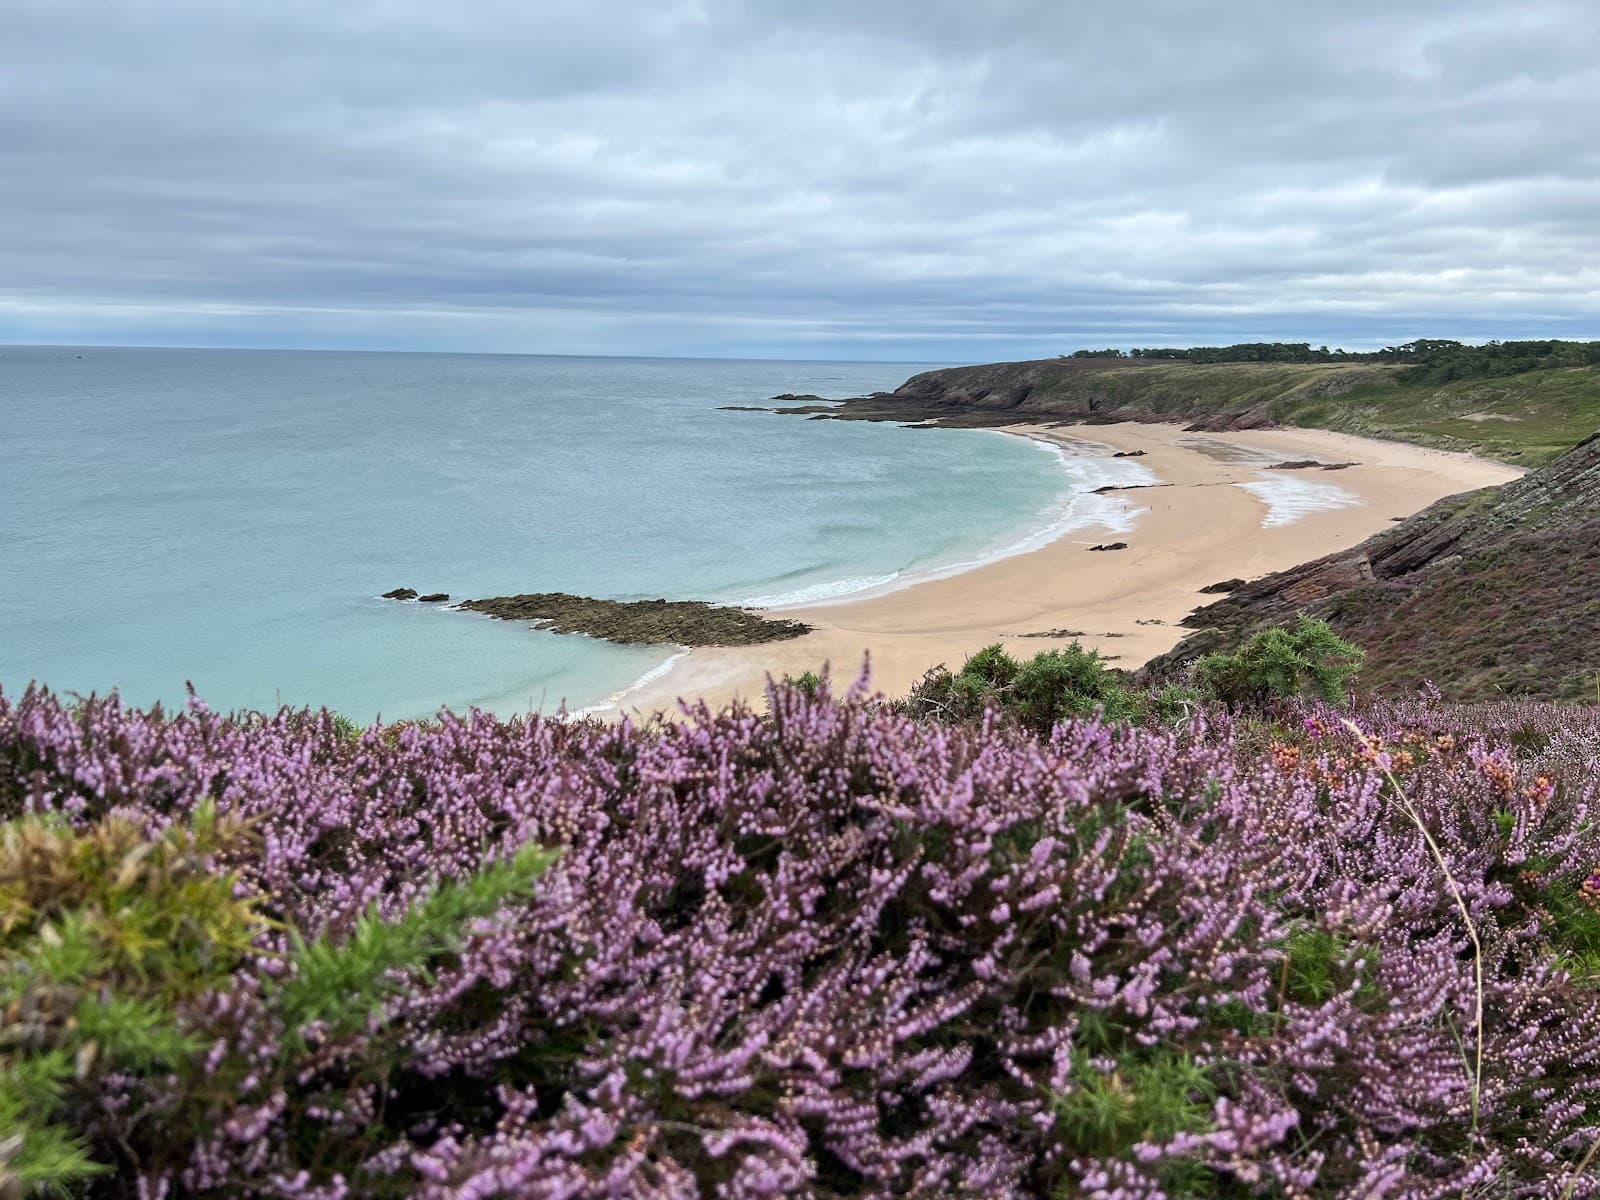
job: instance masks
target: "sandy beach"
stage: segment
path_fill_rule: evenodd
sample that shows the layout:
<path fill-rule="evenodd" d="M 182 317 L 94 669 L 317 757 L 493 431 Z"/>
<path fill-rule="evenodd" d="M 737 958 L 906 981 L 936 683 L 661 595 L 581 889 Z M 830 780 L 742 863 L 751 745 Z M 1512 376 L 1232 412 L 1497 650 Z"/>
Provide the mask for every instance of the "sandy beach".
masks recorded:
<path fill-rule="evenodd" d="M 1347 548 L 1443 497 L 1515 479 L 1522 471 L 1478 457 L 1322 431 L 1280 430 L 1199 434 L 1168 425 L 1121 424 L 1089 427 L 1013 426 L 1008 432 L 1058 444 L 1072 457 L 1135 453 L 1155 485 L 1112 493 L 1123 505 L 1121 528 L 1086 525 L 1037 550 L 885 593 L 782 612 L 815 628 L 799 639 L 750 647 L 697 649 L 680 655 L 668 670 L 632 689 L 596 715 L 646 714 L 673 709 L 680 697 L 722 704 L 737 697 L 759 701 L 767 674 L 796 674 L 830 665 L 836 680 L 853 678 L 869 653 L 875 689 L 901 695 L 933 665 L 957 667 L 972 651 L 999 640 L 1024 657 L 1078 638 L 1124 668 L 1133 668 L 1174 646 L 1186 632 L 1177 622 L 1208 598 L 1200 588 L 1231 577 L 1250 579 Z M 1340 470 L 1271 470 L 1270 464 L 1298 460 L 1353 464 Z M 1090 545 L 1124 540 L 1124 550 L 1093 552 Z"/>

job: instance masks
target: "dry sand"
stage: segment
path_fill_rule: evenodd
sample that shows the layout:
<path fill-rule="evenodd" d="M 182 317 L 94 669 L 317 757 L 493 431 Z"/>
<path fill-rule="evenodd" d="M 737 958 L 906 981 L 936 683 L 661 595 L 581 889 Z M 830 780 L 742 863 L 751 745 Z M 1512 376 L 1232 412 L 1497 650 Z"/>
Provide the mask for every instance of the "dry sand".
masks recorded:
<path fill-rule="evenodd" d="M 628 692 L 597 714 L 670 712 L 681 697 L 721 704 L 740 696 L 759 703 L 766 675 L 797 675 L 830 664 L 836 680 L 853 679 L 869 652 L 874 689 L 901 695 L 935 663 L 957 667 L 973 651 L 998 640 L 1022 656 L 1067 643 L 1071 638 L 1021 637 L 1050 630 L 1081 631 L 1081 640 L 1124 668 L 1134 668 L 1182 640 L 1181 618 L 1209 598 L 1199 588 L 1234 576 L 1250 579 L 1347 548 L 1447 495 L 1505 482 L 1522 471 L 1473 456 L 1321 431 L 1287 430 L 1192 434 L 1168 425 L 1119 424 L 1090 427 L 1013 426 L 1014 433 L 1059 444 L 1075 455 L 1143 450 L 1137 461 L 1165 486 L 1116 493 L 1136 516 L 1129 532 L 1083 527 L 1038 550 L 885 593 L 783 612 L 816 628 L 800 639 L 750 647 L 695 649 L 680 656 L 668 671 Z M 1346 507 L 1304 512 L 1285 525 L 1263 497 L 1236 484 L 1287 481 L 1289 491 L 1335 487 L 1345 493 Z M 1267 463 L 1306 459 L 1355 465 L 1339 470 L 1266 471 Z M 1126 540 L 1126 550 L 1091 553 L 1090 544 Z"/>

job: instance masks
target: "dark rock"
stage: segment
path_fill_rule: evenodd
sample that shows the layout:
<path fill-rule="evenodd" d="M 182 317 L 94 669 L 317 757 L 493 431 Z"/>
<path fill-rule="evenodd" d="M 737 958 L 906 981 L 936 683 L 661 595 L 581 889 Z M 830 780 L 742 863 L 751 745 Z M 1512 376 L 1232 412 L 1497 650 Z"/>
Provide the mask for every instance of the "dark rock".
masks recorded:
<path fill-rule="evenodd" d="M 1111 551 L 1122 550 L 1128 548 L 1128 543 L 1124 542 L 1113 542 L 1111 543 L 1096 544 L 1089 547 L 1089 551 Z"/>
<path fill-rule="evenodd" d="M 811 627 L 796 621 L 766 618 L 744 609 L 714 605 L 700 601 L 670 601 L 659 599 L 629 602 L 590 598 L 560 593 L 537 593 L 464 601 L 457 607 L 506 620 L 527 620 L 539 628 L 560 633 L 579 633 L 623 644 L 675 644 L 689 646 L 723 646 L 750 645 L 795 638 L 810 632 Z"/>
<path fill-rule="evenodd" d="M 419 594 L 413 589 L 401 587 L 392 590 L 383 594 L 382 598 L 396 600 L 415 600 Z"/>
<path fill-rule="evenodd" d="M 954 428 L 987 428 L 1025 422 L 1047 421 L 1060 425 L 1141 422 L 1154 423 L 1193 422 L 1195 428 L 1210 430 L 1257 429 L 1271 426 L 1270 405 L 1252 397 L 1226 412 L 1203 412 L 1203 401 L 1163 393 L 1145 398 L 1125 398 L 1124 378 L 1158 366 L 1154 361 L 1048 359 L 939 369 L 914 376 L 893 391 L 836 401 L 810 396 L 788 394 L 773 398 L 788 405 L 772 411 L 821 419 L 883 421 Z M 1124 457 L 1138 457 L 1138 452 L 1123 452 Z"/>
<path fill-rule="evenodd" d="M 1147 452 L 1144 450 L 1137 450 L 1133 451 L 1117 451 L 1111 456 L 1114 458 L 1133 458 L 1145 456 Z"/>
<path fill-rule="evenodd" d="M 1163 360 L 1055 358 L 943 368 L 915 375 L 892 391 L 835 401 L 808 395 L 787 394 L 772 398 L 792 406 L 771 411 L 835 420 L 865 420 L 959 428 L 985 428 L 1025 422 L 1065 425 L 1129 422 L 1175 423 L 1193 431 L 1219 432 L 1273 428 L 1279 401 L 1296 397 L 1342 394 L 1354 387 L 1388 378 L 1391 369 L 1346 365 L 1295 371 L 1262 387 L 1250 377 L 1256 368 L 1248 364 L 1179 364 Z M 1186 379 L 1215 378 L 1219 375 L 1235 377 L 1239 383 L 1232 395 L 1188 387 Z"/>
<path fill-rule="evenodd" d="M 1284 461 L 1272 464 L 1265 469 L 1280 470 L 1320 469 L 1327 471 L 1342 470 L 1359 464 L 1353 462 L 1333 463 L 1326 463 L 1319 460 L 1304 459 Z"/>
<path fill-rule="evenodd" d="M 1202 593 L 1211 594 L 1231 593 L 1244 586 L 1247 581 L 1241 578 L 1233 578 L 1204 586 L 1198 590 Z"/>
<path fill-rule="evenodd" d="M 1186 432 L 1224 432 L 1272 428 L 1274 423 L 1265 407 L 1238 411 L 1225 411 L 1206 414 L 1184 427 Z"/>
<path fill-rule="evenodd" d="M 445 593 L 434 593 L 416 597 L 419 603 L 434 603 L 447 601 L 450 599 L 449 594 Z"/>

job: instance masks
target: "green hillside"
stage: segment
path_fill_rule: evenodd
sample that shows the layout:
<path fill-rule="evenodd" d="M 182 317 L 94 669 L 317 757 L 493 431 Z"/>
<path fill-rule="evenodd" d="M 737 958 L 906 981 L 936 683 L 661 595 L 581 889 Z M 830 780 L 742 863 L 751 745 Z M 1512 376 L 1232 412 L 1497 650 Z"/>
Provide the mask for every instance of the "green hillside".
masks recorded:
<path fill-rule="evenodd" d="M 940 369 L 915 376 L 894 391 L 833 404 L 804 404 L 783 411 L 840 419 L 892 420 L 968 426 L 1047 418 L 1079 423 L 1106 423 L 1125 420 L 1181 421 L 1210 429 L 1249 428 L 1277 425 L 1321 428 L 1479 453 L 1518 465 L 1541 466 L 1600 428 L 1600 364 L 1561 365 L 1559 356 L 1531 361 L 1558 365 L 1464 368 L 1453 362 L 1199 362 L 1141 358 L 1063 358 Z"/>
<path fill-rule="evenodd" d="M 1399 381 L 1392 367 L 1362 372 L 1371 376 L 1342 394 L 1288 394 L 1283 401 L 1281 423 L 1346 431 L 1456 449 L 1469 449 L 1504 461 L 1531 466 L 1549 461 L 1600 428 L 1600 368 L 1590 366 L 1541 370 L 1501 378 L 1457 380 L 1442 384 L 1407 384 Z M 1361 370 L 1345 368 L 1346 376 Z"/>

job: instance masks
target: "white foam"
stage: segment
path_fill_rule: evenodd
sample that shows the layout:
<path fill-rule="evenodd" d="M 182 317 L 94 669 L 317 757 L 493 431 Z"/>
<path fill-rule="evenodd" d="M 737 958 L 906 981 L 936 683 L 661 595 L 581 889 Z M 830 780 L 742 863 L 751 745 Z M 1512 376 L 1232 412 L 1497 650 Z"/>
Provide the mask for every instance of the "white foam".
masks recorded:
<path fill-rule="evenodd" d="M 679 649 L 662 662 L 640 676 L 628 685 L 598 703 L 564 713 L 569 718 L 579 718 L 620 709 L 624 700 L 669 673 L 676 663 L 688 655 L 688 649 Z"/>
<path fill-rule="evenodd" d="M 739 607 L 758 608 L 799 607 L 855 595 L 889 586 L 902 577 L 900 571 L 884 575 L 856 576 L 814 584 L 781 593 L 745 598 L 735 602 Z"/>
<path fill-rule="evenodd" d="M 1093 527 L 1115 533 L 1128 533 L 1145 509 L 1133 507 L 1122 497 L 1095 493 L 1101 487 L 1150 486 L 1160 480 L 1136 460 L 1112 458 L 1111 447 L 1085 442 L 1083 451 L 1004 430 L 981 430 L 1004 437 L 1022 437 L 1043 452 L 1054 456 L 1063 470 L 1069 488 L 1038 514 L 1021 536 L 986 550 L 974 557 L 881 576 L 859 576 L 821 583 L 774 595 L 745 598 L 731 602 L 744 607 L 771 609 L 825 606 L 857 600 L 964 573 L 1012 557 L 1036 551 L 1076 531 Z"/>
<path fill-rule="evenodd" d="M 1304 479 L 1264 475 L 1259 480 L 1235 485 L 1250 492 L 1267 505 L 1268 510 L 1262 521 L 1262 528 L 1272 528 L 1292 524 L 1309 514 L 1359 505 L 1361 501 L 1358 496 L 1337 485 Z"/>

